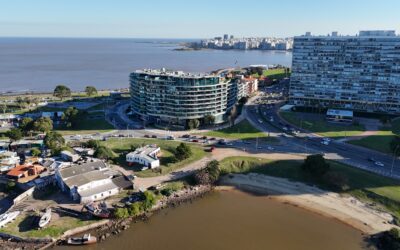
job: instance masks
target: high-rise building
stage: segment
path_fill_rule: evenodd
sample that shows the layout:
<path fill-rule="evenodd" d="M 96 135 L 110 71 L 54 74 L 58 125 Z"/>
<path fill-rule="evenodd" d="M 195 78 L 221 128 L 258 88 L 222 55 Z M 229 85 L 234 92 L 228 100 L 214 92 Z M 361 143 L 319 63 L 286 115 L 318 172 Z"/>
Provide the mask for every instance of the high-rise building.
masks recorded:
<path fill-rule="evenodd" d="M 339 36 L 336 31 L 327 36 L 313 36 L 309 33 L 294 38 L 292 70 L 290 85 L 290 102 L 295 105 L 308 107 L 339 108 L 368 112 L 400 113 L 400 36 L 396 36 L 395 31 L 361 31 L 358 36 Z"/>
<path fill-rule="evenodd" d="M 235 88 L 231 87 L 233 83 L 225 78 L 215 75 L 195 74 L 185 73 L 181 71 L 169 71 L 164 69 L 158 70 L 139 70 L 131 73 L 130 77 L 131 103 L 132 111 L 142 119 L 150 122 L 186 125 L 187 121 L 193 119 L 198 119 L 201 121 L 206 115 L 212 115 L 215 119 L 215 123 L 223 123 L 226 119 L 226 114 L 236 102 L 236 98 Z"/>

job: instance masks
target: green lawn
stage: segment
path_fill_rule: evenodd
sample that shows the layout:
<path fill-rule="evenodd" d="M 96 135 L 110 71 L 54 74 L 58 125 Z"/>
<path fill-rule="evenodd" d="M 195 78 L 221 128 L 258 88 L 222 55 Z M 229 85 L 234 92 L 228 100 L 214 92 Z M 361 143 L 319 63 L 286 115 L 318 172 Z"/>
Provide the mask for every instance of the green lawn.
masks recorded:
<path fill-rule="evenodd" d="M 142 171 L 137 171 L 135 174 L 140 177 L 152 177 L 157 176 L 164 175 L 181 168 L 204 157 L 209 153 L 204 152 L 204 148 L 198 145 L 188 143 L 192 150 L 192 156 L 185 160 L 178 162 L 173 162 L 173 156 L 176 148 L 181 142 L 165 140 L 155 139 L 128 138 L 121 139 L 117 138 L 113 138 L 106 141 L 102 143 L 112 149 L 117 155 L 114 160 L 118 164 L 127 169 L 133 169 L 128 166 L 125 160 L 125 155 L 131 150 L 131 146 L 138 147 L 143 145 L 152 144 L 157 144 L 161 148 L 162 154 L 160 158 L 160 162 L 161 166 L 160 169 L 150 169 Z"/>
<path fill-rule="evenodd" d="M 347 177 L 348 189 L 340 192 L 350 194 L 363 200 L 377 203 L 378 206 L 392 213 L 399 221 L 400 217 L 400 181 L 381 176 L 355 168 L 346 165 L 338 162 L 330 161 L 331 171 L 337 172 L 342 174 Z M 286 178 L 293 181 L 298 181 L 318 186 L 322 189 L 339 192 L 334 188 L 333 188 L 321 178 L 317 179 L 311 177 L 302 171 L 300 167 L 302 161 L 292 161 L 294 160 L 278 161 L 252 157 L 230 157 L 220 161 L 220 166 L 223 174 L 230 173 L 246 173 L 253 172 L 278 177 Z"/>
<path fill-rule="evenodd" d="M 83 221 L 75 218 L 66 216 L 60 217 L 56 219 L 51 220 L 49 225 L 43 229 L 38 230 L 36 221 L 37 215 L 32 212 L 28 212 L 21 215 L 14 221 L 6 225 L 6 227 L 0 229 L 0 232 L 6 233 L 22 237 L 33 237 L 37 238 L 50 237 L 57 237 L 61 235 L 68 230 L 79 227 L 84 226 L 96 222 L 96 220 Z"/>
<path fill-rule="evenodd" d="M 90 118 L 90 114 L 88 117 L 81 120 L 78 125 L 74 128 L 73 129 L 64 127 L 54 129 L 64 135 L 79 134 L 88 134 L 100 132 L 101 133 L 110 131 L 114 129 L 114 127 L 103 118 L 98 118 L 94 119 Z"/>
<path fill-rule="evenodd" d="M 368 136 L 358 140 L 354 140 L 348 141 L 348 143 L 364 147 L 384 153 L 391 154 L 393 153 L 391 149 L 390 144 L 393 139 L 396 135 L 400 135 L 400 119 L 395 119 L 397 120 L 392 121 L 391 126 L 383 128 L 375 135 Z"/>
<path fill-rule="evenodd" d="M 290 72 L 287 76 L 285 73 L 285 69 L 268 69 L 263 71 L 263 76 L 272 79 L 272 80 L 275 79 L 279 80 L 283 78 L 288 77 L 290 76 Z M 251 76 L 255 77 L 259 77 L 259 74 L 254 74 Z"/>
<path fill-rule="evenodd" d="M 230 139 L 236 139 L 247 140 L 259 138 L 260 139 L 267 140 L 271 142 L 276 142 L 277 140 L 278 139 L 272 137 L 268 137 L 268 135 L 254 127 L 246 120 L 244 120 L 231 127 L 219 130 L 214 131 L 210 131 L 202 134 L 211 137 L 216 137 Z"/>
<path fill-rule="evenodd" d="M 325 137 L 333 137 L 338 138 L 336 137 L 356 136 L 362 134 L 365 130 L 364 126 L 360 125 L 343 125 L 330 123 L 326 121 L 321 115 L 320 119 L 316 118 L 315 120 L 308 119 L 304 119 L 300 113 L 292 112 L 280 112 L 281 117 L 287 121 L 287 122 L 296 126 L 318 134 Z"/>

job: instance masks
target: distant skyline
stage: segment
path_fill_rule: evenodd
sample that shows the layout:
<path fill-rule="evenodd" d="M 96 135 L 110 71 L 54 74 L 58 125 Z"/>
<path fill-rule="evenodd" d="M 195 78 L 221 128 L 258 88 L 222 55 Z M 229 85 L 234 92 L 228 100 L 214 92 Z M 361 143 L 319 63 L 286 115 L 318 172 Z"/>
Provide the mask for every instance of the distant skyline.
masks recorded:
<path fill-rule="evenodd" d="M 355 35 L 359 30 L 382 29 L 400 31 L 400 0 L 386 0 L 382 1 L 370 0 L 340 0 L 330 1 L 300 0 L 272 1 L 204 0 L 200 1 L 176 0 L 148 0 L 144 1 L 118 0 L 0 0 L 0 37 L 73 37 L 136 38 L 207 38 L 231 34 L 237 37 L 264 36 L 287 37 L 303 34 L 308 31 L 322 36 L 336 30 L 343 35 Z"/>

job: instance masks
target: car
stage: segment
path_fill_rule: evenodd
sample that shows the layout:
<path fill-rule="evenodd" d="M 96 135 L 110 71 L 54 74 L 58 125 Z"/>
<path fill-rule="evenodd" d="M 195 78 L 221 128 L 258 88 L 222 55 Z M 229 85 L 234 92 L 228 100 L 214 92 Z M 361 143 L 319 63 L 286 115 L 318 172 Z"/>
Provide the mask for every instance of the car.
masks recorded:
<path fill-rule="evenodd" d="M 210 138 L 207 140 L 211 141 L 216 140 L 216 138 L 212 137 L 214 138 Z"/>
<path fill-rule="evenodd" d="M 156 135 L 152 135 L 151 138 L 157 138 L 157 136 Z"/>
<path fill-rule="evenodd" d="M 200 141 L 197 139 L 192 139 L 191 142 L 195 142 L 196 143 Z"/>
<path fill-rule="evenodd" d="M 260 119 L 258 119 L 258 122 L 261 124 L 264 122 Z"/>
<path fill-rule="evenodd" d="M 233 146 L 233 143 L 231 142 L 227 142 L 226 145 L 229 146 Z"/>
<path fill-rule="evenodd" d="M 206 140 L 207 138 L 207 136 L 204 136 L 200 139 Z"/>
<path fill-rule="evenodd" d="M 145 138 L 150 138 L 150 135 L 146 135 L 148 134 L 144 135 Z"/>
<path fill-rule="evenodd" d="M 374 164 L 380 167 L 384 167 L 385 166 L 382 162 L 376 161 L 375 160 Z"/>
<path fill-rule="evenodd" d="M 226 145 L 226 141 L 223 139 L 222 139 L 218 141 L 218 144 L 222 145 Z"/>
<path fill-rule="evenodd" d="M 190 138 L 190 134 L 185 134 L 181 136 L 183 137 L 181 138 Z"/>
<path fill-rule="evenodd" d="M 325 145 L 329 145 L 329 141 L 323 140 L 322 139 L 321 144 Z"/>
<path fill-rule="evenodd" d="M 268 146 L 267 149 L 272 151 L 273 149 L 274 151 L 274 148 L 270 146 Z"/>
<path fill-rule="evenodd" d="M 257 149 L 263 149 L 263 147 L 261 146 L 257 146 Z"/>
<path fill-rule="evenodd" d="M 288 131 L 288 128 L 286 127 L 281 128 L 285 131 Z"/>
<path fill-rule="evenodd" d="M 367 160 L 371 162 L 375 162 L 377 161 L 373 158 L 371 157 L 370 156 Z"/>
<path fill-rule="evenodd" d="M 168 140 L 175 140 L 175 137 L 171 135 L 168 136 L 167 135 L 165 139 Z"/>

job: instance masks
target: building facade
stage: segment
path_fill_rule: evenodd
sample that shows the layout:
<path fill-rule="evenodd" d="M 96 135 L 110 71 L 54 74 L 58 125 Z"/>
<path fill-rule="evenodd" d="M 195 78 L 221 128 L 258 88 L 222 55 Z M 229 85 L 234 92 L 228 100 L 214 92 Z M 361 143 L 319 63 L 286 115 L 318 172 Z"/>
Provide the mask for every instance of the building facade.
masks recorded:
<path fill-rule="evenodd" d="M 400 113 L 400 36 L 396 36 L 395 31 L 361 31 L 358 36 L 340 36 L 335 32 L 328 36 L 313 36 L 309 33 L 294 38 L 292 70 L 289 95 L 290 103 L 297 106 L 310 107 L 347 109 L 364 112 Z"/>
<path fill-rule="evenodd" d="M 159 167 L 160 167 L 160 162 L 158 158 L 158 156 L 161 152 L 161 148 L 156 145 L 146 145 L 146 146 L 138 148 L 134 151 L 127 154 L 126 157 L 126 161 L 127 161 L 129 165 L 138 164 L 142 165 L 142 170 L 148 169 L 149 168 L 153 169 Z"/>
<path fill-rule="evenodd" d="M 215 119 L 215 123 L 221 123 L 225 121 L 227 112 L 231 109 L 234 102 L 229 100 L 234 95 L 229 95 L 230 87 L 232 83 L 217 75 L 208 75 L 184 73 L 180 71 L 154 70 L 138 70 L 130 74 L 131 105 L 133 113 L 146 121 L 158 123 L 164 123 L 186 125 L 187 121 L 193 119 L 198 119 L 201 121 L 206 115 L 212 115 Z"/>

